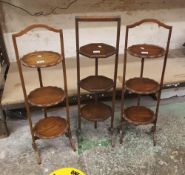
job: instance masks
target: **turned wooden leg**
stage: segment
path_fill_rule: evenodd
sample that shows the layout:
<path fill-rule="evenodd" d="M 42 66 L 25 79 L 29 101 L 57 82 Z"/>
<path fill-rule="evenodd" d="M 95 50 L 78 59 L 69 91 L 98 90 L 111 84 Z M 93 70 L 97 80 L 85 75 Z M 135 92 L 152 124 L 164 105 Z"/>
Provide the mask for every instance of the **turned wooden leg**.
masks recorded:
<path fill-rule="evenodd" d="M 122 144 L 123 143 L 124 131 L 125 120 L 123 118 L 121 119 L 120 132 L 120 144 Z"/>
<path fill-rule="evenodd" d="M 115 147 L 115 143 L 114 130 L 113 128 L 110 128 L 111 140 L 111 144 L 113 148 Z"/>
<path fill-rule="evenodd" d="M 35 142 L 33 142 L 32 145 L 33 149 L 34 149 L 37 161 L 38 164 L 41 164 L 41 160 L 40 153 L 37 146 Z"/>
<path fill-rule="evenodd" d="M 67 138 L 68 136 L 70 143 L 70 144 L 73 150 L 76 151 L 76 148 L 72 138 L 72 135 L 70 130 L 67 130 L 69 131 L 65 134 Z"/>
<path fill-rule="evenodd" d="M 95 121 L 94 124 L 94 128 L 97 129 L 97 121 Z"/>
<path fill-rule="evenodd" d="M 5 132 L 4 137 L 8 137 L 9 135 L 9 131 L 7 125 L 7 121 L 6 117 L 7 119 L 6 112 L 5 110 L 2 110 L 2 116 L 3 114 L 2 118 L 3 116 L 2 121 L 4 125 Z"/>
<path fill-rule="evenodd" d="M 156 146 L 156 124 L 155 122 L 153 128 L 152 126 L 153 138 L 153 145 Z"/>

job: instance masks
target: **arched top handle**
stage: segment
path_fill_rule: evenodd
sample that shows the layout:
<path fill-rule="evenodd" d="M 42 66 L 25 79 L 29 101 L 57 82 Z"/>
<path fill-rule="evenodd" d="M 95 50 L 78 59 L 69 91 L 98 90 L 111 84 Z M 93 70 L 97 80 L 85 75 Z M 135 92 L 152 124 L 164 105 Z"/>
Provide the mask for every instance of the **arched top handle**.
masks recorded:
<path fill-rule="evenodd" d="M 127 24 L 127 28 L 133 28 L 140 25 L 144 23 L 154 23 L 158 24 L 158 25 L 170 30 L 171 28 L 172 30 L 172 26 L 167 25 L 163 23 L 156 19 L 144 19 L 142 20 L 141 20 L 135 23 L 128 25 Z"/>
<path fill-rule="evenodd" d="M 14 37 L 19 37 L 24 35 L 30 31 L 37 28 L 44 28 L 48 30 L 54 32 L 59 33 L 63 30 L 59 29 L 56 29 L 47 25 L 43 24 L 34 24 L 32 25 L 31 25 L 27 27 L 19 32 L 12 35 Z"/>

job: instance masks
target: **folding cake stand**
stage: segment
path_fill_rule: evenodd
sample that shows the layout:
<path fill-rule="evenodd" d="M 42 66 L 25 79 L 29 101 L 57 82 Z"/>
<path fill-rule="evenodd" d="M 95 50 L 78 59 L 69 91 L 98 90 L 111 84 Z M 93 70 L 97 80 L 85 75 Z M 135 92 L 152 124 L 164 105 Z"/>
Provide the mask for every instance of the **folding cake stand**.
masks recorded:
<path fill-rule="evenodd" d="M 168 53 L 171 35 L 172 27 L 165 24 L 157 20 L 153 19 L 145 19 L 128 26 L 126 28 L 125 46 L 123 76 L 122 89 L 121 112 L 121 132 L 120 143 L 124 142 L 123 141 L 124 127 L 125 122 L 127 122 L 136 125 L 140 125 L 153 124 L 152 130 L 153 132 L 153 140 L 154 146 L 156 143 L 155 133 L 156 131 L 156 126 L 158 115 L 160 101 L 161 91 L 162 90 L 165 71 Z M 146 44 L 139 44 L 128 47 L 128 38 L 129 30 L 145 23 L 155 23 L 161 27 L 162 27 L 168 31 L 168 37 L 166 47 L 166 49 L 156 45 Z M 162 69 L 161 78 L 159 83 L 147 77 L 143 77 L 144 63 L 145 59 L 155 59 L 160 57 L 164 57 L 163 65 Z M 126 73 L 127 57 L 127 53 L 133 56 L 137 57 L 141 59 L 141 67 L 140 76 L 136 77 L 126 80 Z M 155 112 L 148 108 L 140 105 L 140 95 L 148 95 L 150 94 L 157 94 L 157 101 L 156 108 Z M 125 96 L 124 98 L 125 91 L 130 91 L 128 92 L 134 93 L 138 95 L 137 104 L 136 106 L 132 106 L 125 108 Z"/>
<path fill-rule="evenodd" d="M 12 35 L 16 55 L 17 63 L 19 71 L 23 92 L 24 96 L 26 109 L 32 138 L 32 145 L 34 150 L 36 154 L 38 163 L 41 163 L 41 159 L 36 143 L 35 143 L 37 139 L 48 139 L 57 137 L 65 134 L 70 140 L 71 147 L 75 150 L 75 146 L 72 140 L 70 124 L 68 97 L 66 71 L 64 51 L 63 38 L 63 34 L 62 30 L 55 29 L 46 25 L 40 24 L 37 24 L 29 26 L 20 32 Z M 17 45 L 17 38 L 36 28 L 43 28 L 49 30 L 49 31 L 58 33 L 60 38 L 61 54 L 51 51 L 39 51 L 33 52 L 23 56 L 20 62 L 19 51 Z M 64 90 L 61 88 L 53 86 L 44 86 L 42 78 L 41 69 L 57 65 L 57 64 L 62 63 L 64 83 Z M 31 68 L 35 68 L 37 69 L 40 86 L 32 91 L 28 94 L 26 89 L 24 77 L 23 78 L 22 64 L 27 67 Z M 56 105 L 60 103 L 65 100 L 66 104 L 66 110 L 67 118 L 62 118 L 58 116 L 47 116 L 47 108 Z M 40 120 L 33 126 L 30 108 L 31 106 L 35 106 L 44 109 L 44 118 Z"/>
<path fill-rule="evenodd" d="M 118 59 L 119 45 L 120 29 L 120 24 L 121 20 L 120 17 L 76 17 L 76 41 L 77 63 L 77 77 L 78 99 L 78 127 L 79 133 L 81 130 L 81 117 L 89 121 L 94 122 L 95 129 L 97 126 L 97 122 L 103 121 L 111 117 L 111 123 L 110 130 L 113 135 L 113 130 L 114 112 L 115 106 L 116 84 L 117 75 Z M 104 43 L 90 43 L 86 45 L 79 47 L 79 23 L 82 23 L 87 22 L 85 23 L 92 22 L 114 22 L 117 24 L 116 45 L 115 47 Z M 113 79 L 107 77 L 103 75 L 99 75 L 98 70 L 98 65 L 99 59 L 105 59 L 115 54 L 115 59 L 114 72 Z M 90 75 L 83 79 L 80 78 L 80 55 L 90 58 L 95 60 L 95 75 Z M 109 90 L 112 89 L 112 107 L 103 103 L 98 101 L 98 93 L 104 92 Z M 81 93 L 80 90 L 81 88 L 89 92 L 94 94 L 94 101 L 84 105 L 85 106 L 81 107 L 81 102 L 80 97 Z"/>

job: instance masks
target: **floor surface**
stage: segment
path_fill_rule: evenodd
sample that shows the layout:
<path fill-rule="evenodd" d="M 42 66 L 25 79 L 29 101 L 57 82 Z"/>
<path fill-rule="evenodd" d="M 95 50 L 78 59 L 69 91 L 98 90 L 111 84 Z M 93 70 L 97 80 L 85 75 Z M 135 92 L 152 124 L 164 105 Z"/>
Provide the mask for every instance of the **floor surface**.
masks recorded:
<path fill-rule="evenodd" d="M 77 119 L 77 107 L 73 106 L 70 108 L 72 124 L 72 129 L 73 137 L 77 147 L 77 151 L 73 153 L 68 140 L 65 136 L 50 140 L 38 140 L 37 143 L 41 152 L 42 164 L 38 165 L 36 162 L 35 156 L 31 146 L 31 136 L 29 130 L 28 124 L 26 120 L 18 120 L 8 119 L 8 125 L 11 135 L 7 138 L 0 140 L 0 175 L 47 175 L 53 171 L 65 167 L 73 167 L 82 170 L 88 175 L 161 175 L 185 175 L 185 97 L 178 97 L 167 100 L 163 100 L 161 104 L 157 126 L 157 146 L 153 146 L 152 138 L 150 132 L 151 126 L 127 126 L 123 144 L 119 144 L 119 135 L 116 128 L 114 132 L 116 143 L 116 147 L 113 149 L 110 142 L 110 136 L 108 129 L 110 122 L 109 118 L 105 123 L 98 123 L 98 129 L 94 129 L 94 124 L 83 120 L 82 127 L 82 132 L 80 136 L 76 137 Z M 115 121 L 115 126 L 119 126 L 120 110 L 120 103 L 118 100 L 116 104 Z M 65 109 L 58 109 L 51 109 L 49 114 L 58 115 L 65 114 Z M 146 98 L 143 102 L 153 109 L 154 109 L 154 101 L 150 98 Z M 33 111 L 33 118 L 34 122 L 41 118 L 41 111 Z M 128 106 L 133 103 L 133 99 L 127 101 Z"/>

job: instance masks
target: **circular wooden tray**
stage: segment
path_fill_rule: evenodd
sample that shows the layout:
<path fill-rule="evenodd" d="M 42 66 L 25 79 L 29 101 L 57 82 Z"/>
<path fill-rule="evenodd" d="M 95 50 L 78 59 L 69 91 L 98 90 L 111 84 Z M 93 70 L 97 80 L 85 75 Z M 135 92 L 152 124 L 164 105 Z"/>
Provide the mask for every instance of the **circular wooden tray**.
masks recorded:
<path fill-rule="evenodd" d="M 50 86 L 46 86 L 48 87 L 44 87 L 38 88 L 30 92 L 30 94 L 28 96 L 28 101 L 31 105 L 41 107 L 47 107 L 55 105 L 63 101 L 65 97 L 65 93 L 63 89 L 56 87 Z"/>
<path fill-rule="evenodd" d="M 157 93 L 155 92 L 159 91 L 160 87 L 159 83 L 151 79 L 147 78 L 142 78 L 136 77 L 131 79 L 130 79 L 126 81 L 125 85 L 127 90 L 128 90 L 133 93 L 140 94 L 148 94 Z"/>
<path fill-rule="evenodd" d="M 144 44 L 136 44 L 138 45 L 133 45 L 129 47 L 128 46 L 128 50 L 127 48 L 129 54 L 137 57 L 144 58 L 158 58 L 164 56 L 165 52 L 164 48 L 161 47 L 156 45 Z"/>
<path fill-rule="evenodd" d="M 52 116 L 53 117 L 49 117 L 42 119 L 37 123 L 36 124 L 34 128 L 34 132 L 35 136 L 39 137 L 40 138 L 45 139 L 57 137 L 62 135 L 67 132 L 68 127 L 68 123 L 67 123 L 66 119 L 60 117 Z"/>
<path fill-rule="evenodd" d="M 86 78 L 81 80 L 80 83 L 80 87 L 90 92 L 97 92 L 106 91 L 112 88 L 114 84 L 113 80 L 104 76 L 89 76 Z"/>
<path fill-rule="evenodd" d="M 83 45 L 85 46 L 80 47 L 79 53 L 87 57 L 92 58 L 106 58 L 116 53 L 116 48 L 110 45 L 108 45 L 104 43 L 90 43 L 92 44 Z"/>
<path fill-rule="evenodd" d="M 81 116 L 87 120 L 92 121 L 103 121 L 110 117 L 112 114 L 112 112 L 111 107 L 105 104 L 101 103 L 90 103 L 86 105 L 81 108 Z"/>
<path fill-rule="evenodd" d="M 28 67 L 36 68 L 40 68 L 53 66 L 61 62 L 62 61 L 61 56 L 61 55 L 55 52 L 49 51 L 35 51 L 37 52 L 33 52 L 23 56 L 22 60 L 21 58 L 23 65 L 24 65 Z"/>
<path fill-rule="evenodd" d="M 133 107 L 129 107 L 125 110 L 123 115 L 124 119 L 130 123 L 137 125 L 146 124 L 148 124 L 154 122 L 155 118 L 154 112 L 148 108 L 147 108 L 143 106 L 131 106 Z"/>

